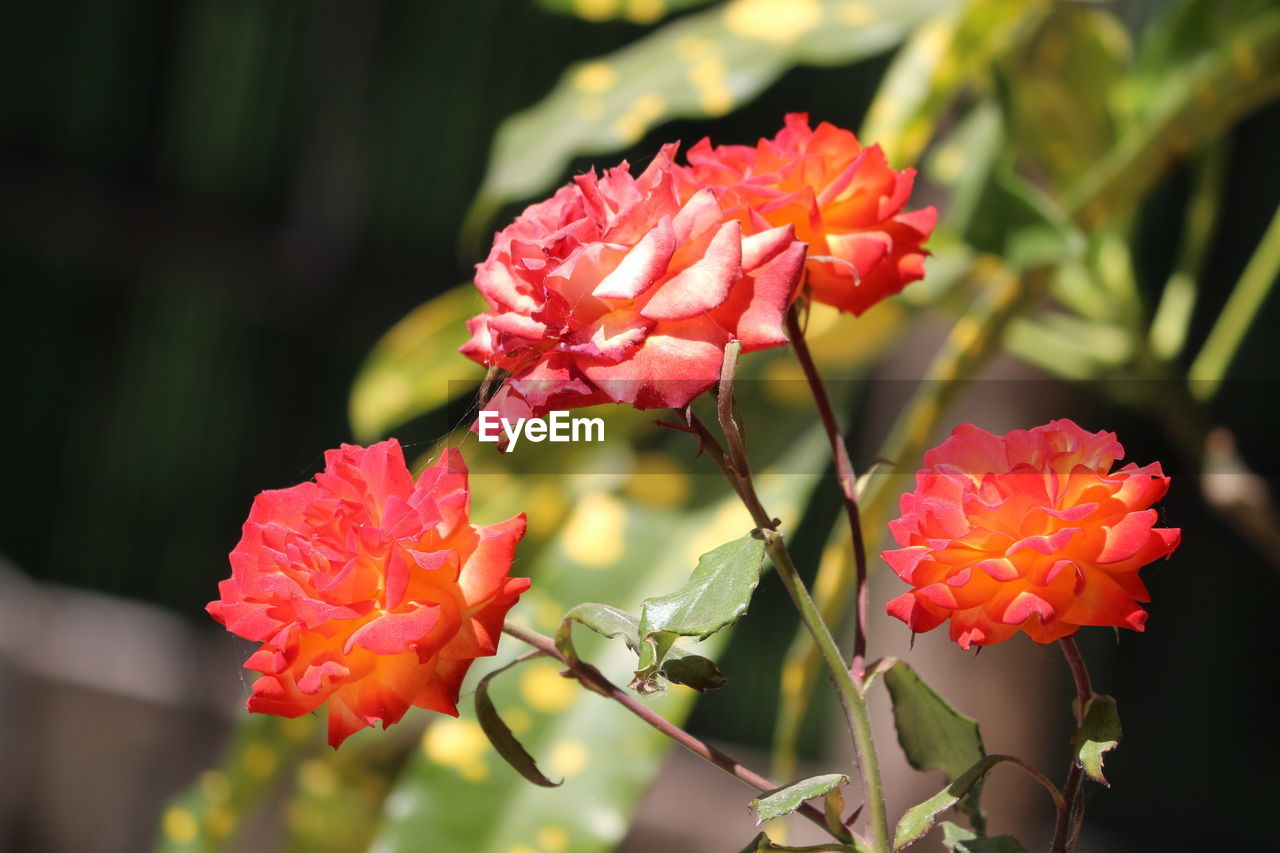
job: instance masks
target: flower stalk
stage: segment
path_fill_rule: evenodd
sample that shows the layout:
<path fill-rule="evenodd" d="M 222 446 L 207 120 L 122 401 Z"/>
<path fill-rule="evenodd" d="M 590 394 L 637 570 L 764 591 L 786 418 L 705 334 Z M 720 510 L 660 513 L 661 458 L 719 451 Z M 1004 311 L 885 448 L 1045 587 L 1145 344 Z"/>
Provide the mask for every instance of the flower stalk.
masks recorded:
<path fill-rule="evenodd" d="M 1058 812 L 1050 853 L 1066 853 L 1073 849 L 1084 814 L 1083 789 L 1084 767 L 1073 753 L 1069 770 Z M 1082 723 L 1087 706 L 1093 695 L 1091 681 L 1083 657 L 1072 635 L 1058 640 L 1071 670 L 1077 691 L 1074 710 L 1077 725 Z"/>
<path fill-rule="evenodd" d="M 539 652 L 560 662 L 585 688 L 616 701 L 633 714 L 684 748 L 761 792 L 767 792 L 779 786 L 751 770 L 725 753 L 705 743 L 644 705 L 636 697 L 614 684 L 595 667 L 582 661 L 569 661 L 557 647 L 553 639 L 511 620 L 505 620 L 502 632 L 529 645 Z M 798 808 L 797 812 L 824 829 L 828 830 L 824 814 L 806 802 Z"/>
<path fill-rule="evenodd" d="M 855 747 L 866 806 L 871 848 L 876 853 L 888 853 L 891 846 L 881 778 L 867 706 L 861 691 L 835 640 L 806 587 L 777 527 L 779 522 L 765 510 L 752 483 L 744 440 L 733 414 L 733 384 L 736 374 L 737 342 L 732 342 L 726 349 L 717 405 L 721 428 L 730 449 L 726 452 L 701 420 L 689 409 L 688 421 L 745 505 L 764 538 L 766 550 L 798 612 L 802 622 L 817 646 L 836 691 Z"/>
<path fill-rule="evenodd" d="M 864 539 L 857 497 L 857 479 L 845 441 L 824 383 L 813 360 L 794 304 L 787 314 L 787 328 L 793 350 L 805 376 L 829 442 L 851 534 L 855 560 L 854 584 L 855 604 L 853 615 L 853 653 L 850 667 L 855 679 L 861 682 L 865 677 L 867 604 L 867 565 Z"/>

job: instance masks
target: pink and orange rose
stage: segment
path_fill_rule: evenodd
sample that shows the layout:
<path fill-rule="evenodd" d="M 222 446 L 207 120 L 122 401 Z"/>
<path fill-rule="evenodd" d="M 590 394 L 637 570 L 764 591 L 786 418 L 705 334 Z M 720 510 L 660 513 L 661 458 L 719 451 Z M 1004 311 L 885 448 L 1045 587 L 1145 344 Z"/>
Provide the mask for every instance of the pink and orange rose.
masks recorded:
<path fill-rule="evenodd" d="M 529 585 L 529 579 L 508 577 L 516 545 L 526 531 L 523 515 L 487 527 L 470 524 L 467 469 L 458 451 L 448 450 L 414 482 L 407 469 L 400 445 L 393 439 L 366 448 L 348 445 L 326 452 L 326 469 L 311 482 L 258 494 L 231 556 L 232 576 L 220 584 L 220 599 L 209 604 L 207 611 L 233 633 L 262 645 L 244 665 L 260 673 L 247 704 L 250 711 L 296 717 L 328 704 L 329 743 L 336 748 L 349 735 L 372 724 L 393 725 L 412 705 L 456 716 L 460 685 L 474 659 L 495 654 L 506 613 Z"/>
<path fill-rule="evenodd" d="M 1158 512 L 1150 507 L 1164 496 L 1170 483 L 1158 464 L 1113 466 L 1125 453 L 1112 432 L 1090 433 L 1066 419 L 999 437 L 970 424 L 959 425 L 941 445 L 927 453 L 914 490 L 901 498 L 901 517 L 889 525 L 900 548 L 883 552 L 887 562 L 913 589 L 888 603 L 888 612 L 917 632 L 929 631 L 950 619 L 950 637 L 963 648 L 1001 642 L 1022 631 L 1041 644 L 1074 634 L 1083 625 L 1117 626 L 1142 631 L 1148 615 L 1139 603 L 1150 600 L 1138 569 L 1171 553 L 1180 543 L 1180 529 L 1157 527 Z"/>
<path fill-rule="evenodd" d="M 475 282 L 490 308 L 469 322 L 471 338 L 461 351 L 474 360 L 510 374 L 488 406 L 506 418 L 538 416 L 550 411 L 618 401 L 640 408 L 682 407 L 717 382 L 727 342 L 737 338 L 746 352 L 785 344 L 783 321 L 798 284 L 806 250 L 789 224 L 757 229 L 744 236 L 740 221 L 726 214 L 710 189 L 682 193 L 672 159 L 677 146 L 668 144 L 637 178 L 625 163 L 604 173 L 580 175 L 548 200 L 531 206 L 498 236 L 488 257 L 478 268 Z"/>
<path fill-rule="evenodd" d="M 705 138 L 687 151 L 688 167 L 681 170 L 682 183 L 689 189 L 712 188 L 724 209 L 740 221 L 747 235 L 785 225 L 794 227 L 797 238 L 808 244 L 807 283 L 815 300 L 858 315 L 924 275 L 925 242 L 935 225 L 936 212 L 933 206 L 910 212 L 903 211 L 913 188 L 915 170 L 893 171 L 878 145 L 863 148 L 853 133 L 824 122 L 811 130 L 806 114 L 788 114 L 783 129 L 772 139 L 761 139 L 755 146 L 713 145 Z"/>

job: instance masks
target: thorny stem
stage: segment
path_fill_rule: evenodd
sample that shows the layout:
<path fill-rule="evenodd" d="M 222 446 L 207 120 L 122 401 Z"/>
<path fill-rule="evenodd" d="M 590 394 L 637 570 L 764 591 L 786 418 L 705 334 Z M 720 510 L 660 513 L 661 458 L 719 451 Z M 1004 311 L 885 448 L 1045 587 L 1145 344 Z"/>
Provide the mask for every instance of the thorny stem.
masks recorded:
<path fill-rule="evenodd" d="M 691 752 L 762 792 L 773 790 L 778 786 L 738 762 L 723 752 L 707 744 L 650 709 L 629 693 L 611 682 L 596 667 L 581 661 L 568 661 L 556 646 L 553 639 L 511 620 L 506 620 L 502 629 L 505 633 L 531 646 L 539 652 L 560 661 L 584 687 L 614 700 L 654 728 Z M 825 818 L 821 811 L 806 803 L 801 805 L 797 812 L 829 832 Z"/>
<path fill-rule="evenodd" d="M 1063 800 L 1059 809 L 1050 853 L 1067 853 L 1074 845 L 1071 837 L 1073 823 L 1078 827 L 1083 818 L 1083 767 L 1073 753 L 1070 768 L 1063 790 Z M 1085 662 L 1073 637 L 1066 637 L 1058 640 L 1072 673 L 1077 689 L 1075 713 L 1077 724 L 1081 723 L 1087 707 L 1093 696 L 1091 683 Z"/>
<path fill-rule="evenodd" d="M 855 679 L 861 681 L 865 676 L 867 605 L 867 566 L 864 540 L 856 492 L 857 486 L 855 473 L 846 444 L 825 386 L 811 355 L 794 305 L 787 315 L 787 329 L 793 349 L 805 375 L 830 445 L 835 464 L 851 535 L 855 559 L 854 589 L 855 593 L 853 654 L 851 664 L 851 670 Z"/>
<path fill-rule="evenodd" d="M 735 369 L 730 357 L 736 357 L 736 349 L 728 348 L 726 354 L 728 382 L 722 380 L 718 410 L 722 416 L 721 427 L 731 448 L 727 454 L 710 431 L 691 409 L 687 410 L 687 421 L 743 502 L 764 537 L 765 547 L 805 626 L 817 645 L 837 693 L 857 754 L 871 837 L 871 849 L 877 853 L 888 853 L 891 846 L 881 779 L 868 710 L 864 699 L 829 629 L 803 582 L 787 548 L 783 537 L 776 529 L 779 523 L 767 513 L 754 489 L 746 465 L 746 454 L 738 426 L 732 417 L 732 381 Z"/>

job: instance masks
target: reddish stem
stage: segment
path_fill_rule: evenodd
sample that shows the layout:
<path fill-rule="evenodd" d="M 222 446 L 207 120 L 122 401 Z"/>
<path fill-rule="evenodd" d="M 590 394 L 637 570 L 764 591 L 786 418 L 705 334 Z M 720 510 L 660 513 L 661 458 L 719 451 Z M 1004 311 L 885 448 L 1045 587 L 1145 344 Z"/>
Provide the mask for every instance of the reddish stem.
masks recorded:
<path fill-rule="evenodd" d="M 528 644 L 543 654 L 554 658 L 567 666 L 570 672 L 589 689 L 614 700 L 645 722 L 688 750 L 763 793 L 779 787 L 774 783 L 744 766 L 728 755 L 700 740 L 645 706 L 633 696 L 611 682 L 595 667 L 582 661 L 568 662 L 557 647 L 553 639 L 509 620 L 504 623 L 504 632 Z M 797 812 L 829 832 L 823 812 L 804 802 Z"/>
<path fill-rule="evenodd" d="M 853 654 L 850 667 L 855 678 L 860 681 L 865 677 L 867 604 L 866 576 L 867 572 L 865 546 L 856 492 L 856 477 L 845 441 L 824 383 L 815 365 L 794 306 L 787 314 L 787 328 L 793 349 L 804 373 L 829 442 L 835 464 L 851 535 L 855 559 L 855 604 Z"/>
<path fill-rule="evenodd" d="M 1083 819 L 1084 810 L 1083 793 L 1084 768 L 1076 758 L 1073 744 L 1073 753 L 1067 779 L 1063 789 L 1063 800 L 1058 812 L 1050 853 L 1068 853 L 1074 846 L 1072 828 L 1073 824 L 1078 828 Z M 1077 690 L 1076 706 L 1074 711 L 1078 726 L 1082 722 L 1086 709 L 1093 696 L 1091 682 L 1085 662 L 1073 637 L 1066 637 L 1059 640 L 1059 644 L 1063 651 L 1073 676 Z"/>

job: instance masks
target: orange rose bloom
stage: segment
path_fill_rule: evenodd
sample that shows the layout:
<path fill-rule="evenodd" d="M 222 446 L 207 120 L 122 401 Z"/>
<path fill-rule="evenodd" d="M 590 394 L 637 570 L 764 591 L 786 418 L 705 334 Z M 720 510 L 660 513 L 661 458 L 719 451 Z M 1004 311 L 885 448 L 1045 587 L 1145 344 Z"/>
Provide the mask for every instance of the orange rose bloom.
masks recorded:
<path fill-rule="evenodd" d="M 712 187 L 728 214 L 740 218 L 747 234 L 781 225 L 793 225 L 797 239 L 808 244 L 807 280 L 813 299 L 857 315 L 924 275 L 925 242 L 937 222 L 934 207 L 903 213 L 913 186 L 915 170 L 891 170 L 878 144 L 864 149 L 852 132 L 824 123 L 810 130 L 806 114 L 787 114 L 784 128 L 772 139 L 761 139 L 755 147 L 736 145 L 712 146 L 706 138 L 687 151 L 689 165 L 681 175 L 690 189 Z"/>
<path fill-rule="evenodd" d="M 508 577 L 516 545 L 526 531 L 523 514 L 491 527 L 470 525 L 467 469 L 457 450 L 448 450 L 413 483 L 398 442 L 393 439 L 365 448 L 348 445 L 325 453 L 326 469 L 311 482 L 258 495 L 231 556 L 232 577 L 220 583 L 220 600 L 208 604 L 207 611 L 235 634 L 262 644 L 244 665 L 260 673 L 247 704 L 249 711 L 297 717 L 329 701 L 329 743 L 336 748 L 345 738 L 368 725 L 396 723 L 412 705 L 456 716 L 460 685 L 474 658 L 495 654 L 505 615 L 529 584 L 529 579 Z"/>
<path fill-rule="evenodd" d="M 1113 471 L 1111 466 L 1125 453 L 1112 432 L 1089 433 L 1066 419 L 997 437 L 971 424 L 960 425 L 942 444 L 925 455 L 915 491 L 901 497 L 901 517 L 889 525 L 900 548 L 882 553 L 889 565 L 914 589 L 889 603 L 886 609 L 916 632 L 929 631 L 950 618 L 950 637 L 963 648 L 1002 642 L 1021 630 L 1041 644 L 1074 634 L 1082 624 L 1143 629 L 1148 615 L 1138 603 L 1151 600 L 1137 570 L 1174 550 L 1180 542 L 1180 529 L 1157 528 L 1158 513 L 1149 507 L 1165 495 L 1170 481 L 1157 462 L 1140 468 L 1131 463 Z"/>

